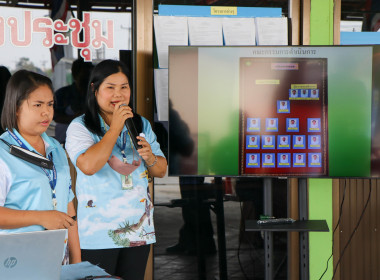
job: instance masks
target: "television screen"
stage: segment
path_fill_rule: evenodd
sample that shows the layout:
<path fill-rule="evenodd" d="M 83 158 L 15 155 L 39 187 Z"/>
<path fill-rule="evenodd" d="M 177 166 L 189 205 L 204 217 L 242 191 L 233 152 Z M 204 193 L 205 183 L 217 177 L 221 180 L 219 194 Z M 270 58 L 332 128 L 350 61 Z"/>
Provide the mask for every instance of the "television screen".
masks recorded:
<path fill-rule="evenodd" d="M 174 46 L 169 48 L 169 176 L 248 176 L 271 177 L 380 177 L 380 139 L 380 111 L 380 48 L 376 46 L 298 46 L 264 47 L 212 47 Z"/>

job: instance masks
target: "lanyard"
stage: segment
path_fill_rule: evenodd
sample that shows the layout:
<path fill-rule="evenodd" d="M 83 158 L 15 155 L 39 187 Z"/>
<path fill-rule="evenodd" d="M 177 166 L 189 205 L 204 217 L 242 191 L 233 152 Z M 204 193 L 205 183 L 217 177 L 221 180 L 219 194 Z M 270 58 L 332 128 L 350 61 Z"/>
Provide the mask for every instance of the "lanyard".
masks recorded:
<path fill-rule="evenodd" d="M 127 159 L 125 153 L 126 141 L 127 133 L 126 130 L 123 134 L 122 140 L 123 138 L 122 146 L 120 147 L 116 141 L 116 143 L 119 148 L 120 148 L 123 159 L 123 162 L 126 163 L 127 163 Z"/>
<path fill-rule="evenodd" d="M 125 130 L 122 136 L 122 145 L 121 147 L 118 143 L 118 141 L 116 141 L 116 144 L 119 148 L 123 158 L 123 162 L 126 163 L 127 163 L 127 159 L 125 154 L 125 150 L 127 141 L 127 134 L 130 134 L 126 131 Z M 108 132 L 107 125 L 102 117 L 101 118 L 105 132 Z M 131 139 L 130 140 L 131 142 Z M 132 149 L 133 151 L 133 148 Z"/>
<path fill-rule="evenodd" d="M 43 170 L 49 181 L 50 186 L 52 191 L 52 199 L 53 209 L 56 210 L 57 208 L 57 204 L 56 193 L 55 189 L 57 182 L 57 174 L 53 161 L 52 154 L 51 152 L 48 156 L 48 159 L 53 163 L 53 167 L 52 171 L 53 173 L 53 177 L 50 176 L 50 171 L 46 170 L 46 169 L 41 167 L 42 171 Z M 20 146 L 21 147 L 25 149 L 29 150 L 28 148 L 18 136 L 11 131 L 9 130 L 7 130 L 8 132 Z"/>

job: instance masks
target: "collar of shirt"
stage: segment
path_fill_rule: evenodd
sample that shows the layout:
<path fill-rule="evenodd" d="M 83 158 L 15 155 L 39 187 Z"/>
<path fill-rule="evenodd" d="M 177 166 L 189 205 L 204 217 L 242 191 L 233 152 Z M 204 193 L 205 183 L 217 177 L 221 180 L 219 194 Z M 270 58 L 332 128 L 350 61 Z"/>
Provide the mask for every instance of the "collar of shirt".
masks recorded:
<path fill-rule="evenodd" d="M 41 136 L 45 144 L 45 150 L 47 155 L 51 153 L 53 150 L 57 149 L 56 144 L 48 137 L 46 133 L 43 133 Z M 12 131 L 25 145 L 29 150 L 34 152 L 38 153 L 21 135 L 16 129 L 13 129 Z M 9 140 L 11 141 L 6 140 L 12 144 L 19 146 L 20 146 L 14 138 L 9 135 Z"/>

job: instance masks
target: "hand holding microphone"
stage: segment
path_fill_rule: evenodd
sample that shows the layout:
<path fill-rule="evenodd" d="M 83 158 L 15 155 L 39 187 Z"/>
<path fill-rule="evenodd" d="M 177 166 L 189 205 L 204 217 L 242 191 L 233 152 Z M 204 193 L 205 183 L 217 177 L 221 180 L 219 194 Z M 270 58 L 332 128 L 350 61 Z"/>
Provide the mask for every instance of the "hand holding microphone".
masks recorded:
<path fill-rule="evenodd" d="M 142 148 L 142 146 L 138 144 L 138 141 L 136 137 L 139 135 L 137 131 L 132 118 L 128 118 L 127 120 L 126 118 L 125 124 L 131 137 L 134 147 L 138 150 Z"/>
<path fill-rule="evenodd" d="M 112 115 L 110 114 L 105 114 L 106 119 L 108 116 L 108 119 L 110 130 L 113 130 L 119 134 L 120 134 L 123 129 L 125 126 L 125 121 L 127 118 L 131 118 L 133 117 L 133 113 L 130 107 L 122 101 L 121 101 L 114 104 L 114 109 Z"/>
<path fill-rule="evenodd" d="M 133 144 L 135 148 L 138 152 L 140 156 L 144 159 L 145 162 L 149 162 L 153 161 L 154 162 L 146 166 L 151 167 L 155 165 L 157 161 L 157 156 L 153 154 L 149 143 L 146 141 L 144 133 L 139 133 L 136 128 L 134 123 L 133 118 L 127 118 L 125 121 L 125 125 L 131 137 Z M 121 104 L 120 107 L 127 106 L 126 104 Z"/>
<path fill-rule="evenodd" d="M 129 106 L 128 105 L 124 103 L 117 103 L 114 112 L 114 118 L 116 117 L 115 115 L 117 115 L 125 119 L 124 123 L 126 127 L 127 128 L 131 138 L 134 146 L 137 150 L 142 148 L 142 146 L 138 144 L 138 139 L 135 137 L 139 135 L 133 121 L 133 113 Z M 132 114 L 132 117 L 130 117 L 126 119 L 125 118 L 128 114 Z M 126 109 L 122 107 L 127 107 Z"/>

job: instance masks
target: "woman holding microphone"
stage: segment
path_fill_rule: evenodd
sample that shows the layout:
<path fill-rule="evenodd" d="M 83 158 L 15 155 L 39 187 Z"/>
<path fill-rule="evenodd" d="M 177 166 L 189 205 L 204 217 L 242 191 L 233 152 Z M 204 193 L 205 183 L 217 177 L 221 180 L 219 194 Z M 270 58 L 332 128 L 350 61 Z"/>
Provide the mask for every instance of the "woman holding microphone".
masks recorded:
<path fill-rule="evenodd" d="M 76 190 L 78 201 L 78 214 L 79 234 L 83 260 L 97 264 L 111 274 L 130 280 L 144 278 L 145 269 L 150 249 L 149 244 L 155 243 L 155 233 L 153 221 L 153 205 L 148 186 L 148 175 L 162 177 L 166 174 L 167 163 L 149 123 L 146 119 L 132 112 L 131 105 L 131 90 L 128 70 L 123 63 L 113 60 L 105 60 L 95 66 L 91 74 L 85 114 L 73 120 L 67 131 L 66 148 L 71 159 L 77 170 L 77 177 Z M 140 134 L 136 136 L 129 133 L 125 125 L 126 120 L 133 118 Z M 134 136 L 141 148 L 136 148 L 133 143 Z"/>

